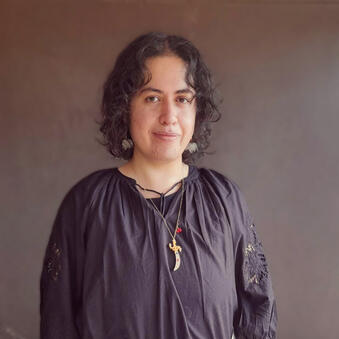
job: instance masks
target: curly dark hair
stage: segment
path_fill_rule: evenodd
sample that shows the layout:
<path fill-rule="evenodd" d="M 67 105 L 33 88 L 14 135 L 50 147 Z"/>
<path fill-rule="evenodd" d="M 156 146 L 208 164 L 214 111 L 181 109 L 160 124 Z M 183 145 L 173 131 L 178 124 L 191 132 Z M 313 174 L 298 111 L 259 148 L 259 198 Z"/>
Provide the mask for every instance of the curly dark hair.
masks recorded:
<path fill-rule="evenodd" d="M 194 131 L 192 141 L 197 143 L 198 149 L 195 153 L 184 150 L 182 157 L 184 163 L 193 163 L 205 154 L 210 143 L 211 131 L 210 123 L 218 121 L 221 117 L 216 100 L 216 91 L 212 79 L 211 73 L 203 61 L 198 49 L 188 40 L 176 35 L 169 35 L 159 32 L 151 32 L 135 38 L 118 56 L 116 62 L 105 83 L 101 107 L 102 119 L 99 123 L 104 140 L 100 141 L 114 157 L 129 160 L 133 154 L 133 147 L 124 151 L 122 147 L 122 140 L 130 136 L 129 130 L 130 116 L 130 103 L 134 94 L 151 80 L 151 75 L 146 71 L 145 63 L 148 58 L 171 54 L 179 57 L 186 63 L 186 71 L 185 80 L 188 86 L 195 90 L 196 106 L 196 115 Z"/>

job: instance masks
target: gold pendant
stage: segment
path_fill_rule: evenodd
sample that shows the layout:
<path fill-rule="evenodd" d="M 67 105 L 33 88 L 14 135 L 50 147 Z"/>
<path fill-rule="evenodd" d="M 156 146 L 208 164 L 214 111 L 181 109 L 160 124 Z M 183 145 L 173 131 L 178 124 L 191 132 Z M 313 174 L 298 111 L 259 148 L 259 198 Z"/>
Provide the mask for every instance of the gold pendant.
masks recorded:
<path fill-rule="evenodd" d="M 171 250 L 175 253 L 175 266 L 173 270 L 174 271 L 176 271 L 180 266 L 181 261 L 179 253 L 179 251 L 183 251 L 182 250 L 181 246 L 176 245 L 176 241 L 174 238 L 172 241 L 172 245 L 170 242 L 169 246 Z"/>

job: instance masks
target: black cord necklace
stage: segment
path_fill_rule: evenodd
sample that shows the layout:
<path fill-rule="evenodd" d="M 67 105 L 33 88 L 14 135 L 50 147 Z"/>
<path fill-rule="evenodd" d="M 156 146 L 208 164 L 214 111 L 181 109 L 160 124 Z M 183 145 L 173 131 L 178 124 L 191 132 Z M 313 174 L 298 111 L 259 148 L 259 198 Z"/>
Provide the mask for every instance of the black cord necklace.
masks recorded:
<path fill-rule="evenodd" d="M 174 252 L 175 256 L 175 266 L 173 270 L 174 271 L 175 271 L 180 267 L 181 259 L 179 253 L 180 252 L 182 251 L 182 247 L 176 244 L 176 242 L 175 237 L 178 231 L 179 222 L 181 211 L 183 199 L 184 187 L 184 179 L 181 180 L 181 181 L 173 185 L 165 194 L 169 192 L 171 190 L 177 185 L 181 182 L 182 186 L 181 187 L 181 196 L 179 209 L 174 234 L 172 234 L 165 218 L 159 210 L 151 198 L 150 199 L 151 202 L 156 211 L 162 219 L 168 231 L 172 238 L 172 243 L 169 243 L 169 248 Z M 151 191 L 159 194 L 160 193 L 153 190 L 145 189 L 138 184 L 135 184 L 138 186 L 143 190 Z M 147 199 L 146 200 L 148 203 Z"/>

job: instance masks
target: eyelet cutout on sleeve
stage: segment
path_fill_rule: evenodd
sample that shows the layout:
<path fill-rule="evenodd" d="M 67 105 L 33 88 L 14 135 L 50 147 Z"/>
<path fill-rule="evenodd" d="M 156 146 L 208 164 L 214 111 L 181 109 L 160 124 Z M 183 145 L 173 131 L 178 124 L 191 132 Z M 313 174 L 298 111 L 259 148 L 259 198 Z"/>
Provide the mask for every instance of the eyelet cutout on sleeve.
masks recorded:
<path fill-rule="evenodd" d="M 250 236 L 249 241 L 244 251 L 245 259 L 244 264 L 244 268 L 246 276 L 247 281 L 250 285 L 254 283 L 260 285 L 263 281 L 267 279 L 268 275 L 268 269 L 266 260 L 265 256 L 263 252 L 263 248 L 261 243 L 257 237 L 255 229 L 255 225 L 252 223 L 249 227 L 250 232 Z"/>
<path fill-rule="evenodd" d="M 47 271 L 48 275 L 52 280 L 56 281 L 58 280 L 61 269 L 61 261 L 60 263 L 61 250 L 62 249 L 58 248 L 57 243 L 54 242 L 50 247 L 48 252 L 47 261 L 46 259 Z"/>

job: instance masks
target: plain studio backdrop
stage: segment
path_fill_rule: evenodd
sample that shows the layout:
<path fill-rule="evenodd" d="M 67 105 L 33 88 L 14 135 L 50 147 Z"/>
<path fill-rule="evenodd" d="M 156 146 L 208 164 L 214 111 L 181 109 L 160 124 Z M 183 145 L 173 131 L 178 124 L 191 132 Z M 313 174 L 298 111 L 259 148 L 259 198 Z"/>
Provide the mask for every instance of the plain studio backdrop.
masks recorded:
<path fill-rule="evenodd" d="M 267 257 L 278 305 L 278 339 L 338 339 L 339 271 L 338 221 L 339 157 L 339 2 L 291 0 L 271 1 L 187 1 L 181 0 L 71 1 L 2 1 L 0 7 L 0 82 L 1 118 L 0 125 L 1 153 L 0 304 L 0 338 L 38 339 L 39 315 L 39 280 L 44 252 L 58 206 L 68 190 L 76 181 L 95 170 L 119 165 L 95 139 L 100 136 L 95 120 L 99 118 L 102 85 L 119 51 L 136 36 L 154 30 L 183 35 L 197 46 L 213 73 L 220 93 L 224 100 L 221 106 L 222 119 L 215 125 L 211 150 L 216 153 L 204 158 L 198 165 L 216 169 L 236 181 L 245 195 Z"/>

